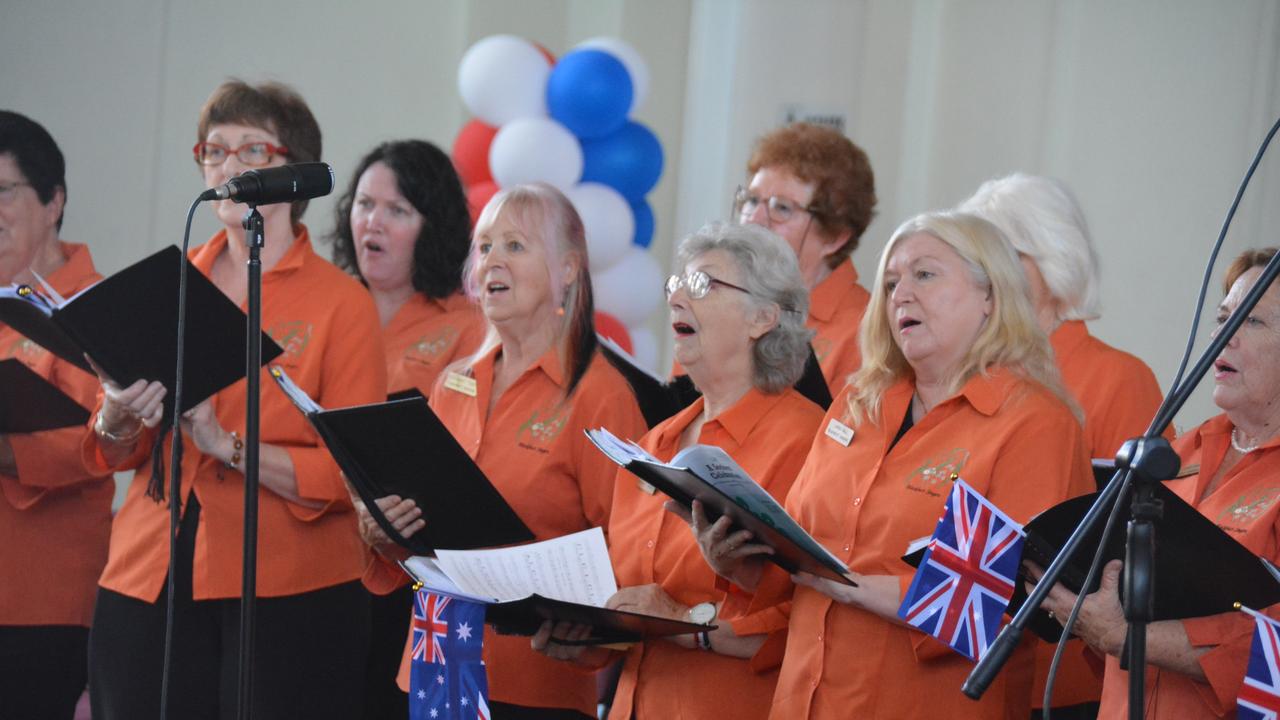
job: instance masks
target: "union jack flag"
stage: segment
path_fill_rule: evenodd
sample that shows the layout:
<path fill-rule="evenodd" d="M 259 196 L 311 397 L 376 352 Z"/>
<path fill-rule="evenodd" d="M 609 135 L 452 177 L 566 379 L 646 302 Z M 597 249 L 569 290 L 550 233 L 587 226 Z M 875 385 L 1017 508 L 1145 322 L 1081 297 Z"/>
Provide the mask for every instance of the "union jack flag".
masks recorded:
<path fill-rule="evenodd" d="M 1255 618 L 1255 628 L 1247 672 L 1237 700 L 1238 706 L 1237 717 L 1241 720 L 1276 720 L 1280 714 L 1280 636 L 1277 632 L 1280 628 L 1275 621 L 1254 611 L 1242 608 Z"/>
<path fill-rule="evenodd" d="M 412 644 L 411 660 L 420 660 L 432 663 L 445 664 L 445 653 L 441 643 L 448 637 L 448 625 L 441 617 L 450 602 L 450 598 L 426 592 L 415 592 L 413 615 L 411 624 Z"/>
<path fill-rule="evenodd" d="M 960 479 L 954 484 L 927 550 L 898 611 L 898 616 L 911 625 L 937 638 L 958 652 L 975 661 L 982 657 L 995 637 L 1013 592 L 1025 534 L 1023 528 Z"/>
<path fill-rule="evenodd" d="M 410 720 L 489 720 L 486 668 L 482 660 L 485 605 L 438 595 L 424 589 L 416 592 L 411 631 L 410 694 Z"/>

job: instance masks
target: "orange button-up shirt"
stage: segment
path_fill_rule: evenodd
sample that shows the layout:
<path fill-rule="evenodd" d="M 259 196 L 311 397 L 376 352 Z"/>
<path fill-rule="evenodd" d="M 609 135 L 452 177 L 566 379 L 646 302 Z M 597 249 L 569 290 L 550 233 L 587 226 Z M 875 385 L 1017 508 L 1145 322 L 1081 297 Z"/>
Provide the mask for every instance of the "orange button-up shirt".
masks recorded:
<path fill-rule="evenodd" d="M 1178 438 L 1174 445 L 1186 470 L 1198 464 L 1198 472 L 1166 483 L 1168 487 L 1250 551 L 1273 562 L 1280 562 L 1280 440 L 1276 438 L 1241 458 L 1209 496 L 1202 497 L 1211 479 L 1218 471 L 1228 450 L 1233 425 L 1225 415 L 1217 416 Z M 1208 681 L 1201 682 L 1175 672 L 1148 667 L 1146 683 L 1146 708 L 1144 717 L 1150 720 L 1192 720 L 1235 716 L 1236 698 L 1242 685 L 1250 653 L 1254 620 L 1242 612 L 1181 620 L 1192 647 L 1210 649 L 1198 659 Z M 1100 718 L 1125 718 L 1128 711 L 1128 673 L 1120 670 L 1118 659 L 1107 657 Z"/>
<path fill-rule="evenodd" d="M 305 227 L 301 226 L 286 254 L 262 276 L 262 327 L 285 351 L 274 361 L 320 405 L 334 408 L 382 401 L 386 395 L 385 363 L 376 308 L 362 285 L 314 253 Z M 319 510 L 297 505 L 264 488 L 260 489 L 259 516 L 258 594 L 265 597 L 291 595 L 359 579 L 365 552 L 346 487 L 336 464 L 307 421 L 277 387 L 265 368 L 261 374 L 261 443 L 282 447 L 292 460 L 299 496 L 324 503 Z M 113 469 L 108 467 L 92 430 L 85 434 L 82 450 L 86 465 L 100 470 L 137 468 L 137 474 L 113 525 L 108 563 L 99 582 L 104 588 L 150 602 L 156 601 L 166 576 L 169 557 L 167 502 L 158 503 L 145 495 L 152 472 L 150 460 L 151 442 L 140 442 L 132 456 Z M 243 493 L 242 474 L 201 453 L 185 435 L 181 487 L 184 500 L 194 491 L 202 507 L 194 554 L 193 593 L 196 600 L 238 597 L 241 591 Z M 224 429 L 244 433 L 247 383 L 243 379 L 212 396 L 217 419 Z M 192 252 L 192 264 L 207 275 L 228 241 L 222 230 L 207 243 Z M 163 451 L 167 469 L 169 449 Z"/>
<path fill-rule="evenodd" d="M 108 472 L 88 473 L 79 460 L 79 447 L 84 428 L 78 427 L 7 436 L 16 458 L 18 477 L 0 474 L 0 625 L 90 625 L 98 577 L 106 560 L 114 485 Z M 6 325 L 0 324 L 0 359 L 15 358 L 85 407 L 93 407 L 98 387 L 97 379 L 31 342 Z M 45 279 L 61 296 L 68 297 L 99 280 L 86 245 L 60 242 L 60 249 L 67 262 Z"/>
<path fill-rule="evenodd" d="M 639 438 L 647 428 L 627 381 L 597 352 L 570 398 L 562 398 L 568 381 L 557 350 L 552 349 L 526 371 L 500 396 L 490 412 L 495 363 L 500 345 L 477 360 L 470 369 L 451 368 L 455 372 L 469 372 L 476 382 L 474 395 L 446 387 L 443 374 L 431 394 L 431 406 L 441 420 L 540 541 L 598 526 L 607 528 L 617 466 L 593 446 L 583 430 L 604 426 L 623 438 Z M 498 635 L 490 630 L 483 643 L 491 700 L 530 707 L 571 708 L 593 716 L 597 696 L 593 675 L 533 651 L 528 637 Z M 363 579 L 371 590 L 384 593 L 402 583 L 403 573 L 378 555 Z M 397 680 L 402 689 L 409 690 L 408 645 Z"/>
<path fill-rule="evenodd" d="M 438 376 L 445 367 L 475 350 L 483 339 L 485 328 L 484 318 L 464 294 L 460 293 L 441 299 L 428 298 L 421 293 L 414 293 L 383 329 L 383 339 L 386 355 L 389 393 L 415 388 L 428 395 Z"/>
<path fill-rule="evenodd" d="M 633 716 L 645 718 L 765 718 L 777 678 L 777 668 L 757 674 L 746 660 L 682 647 L 663 639 L 635 645 L 627 653 L 610 715 L 614 720 L 628 720 Z M 722 594 L 687 525 L 663 509 L 665 496 L 643 490 L 634 475 L 619 469 L 609 527 L 610 551 L 619 587 L 657 583 L 678 602 L 688 606 L 719 599 Z M 705 423 L 696 442 L 724 449 L 754 479 L 780 502 L 784 499 L 804 461 L 824 411 L 792 389 L 772 396 L 753 389 L 726 411 Z M 701 397 L 689 407 L 655 427 L 639 444 L 661 460 L 669 460 L 679 451 L 681 435 L 705 409 Z M 785 628 L 785 615 L 776 612 L 778 630 Z"/>
<path fill-rule="evenodd" d="M 816 333 L 812 345 L 833 397 L 838 396 L 852 374 L 860 368 L 861 360 L 858 337 L 861 322 L 870 298 L 869 291 L 859 284 L 857 270 L 851 261 L 845 261 L 811 291 L 809 313 L 806 325 Z"/>
<path fill-rule="evenodd" d="M 880 415 L 857 426 L 847 447 L 824 432 L 834 420 L 854 427 L 847 415 L 847 392 L 834 400 L 785 505 L 788 512 L 820 542 L 860 574 L 898 576 L 902 596 L 915 571 L 900 558 L 911 541 L 931 534 L 943 510 L 953 475 L 958 475 L 1019 523 L 1065 499 L 1089 491 L 1093 485 L 1081 426 L 1065 404 L 1052 394 L 1001 369 L 974 377 L 952 398 L 936 406 L 889 448 L 909 409 L 914 387 L 904 379 L 884 393 Z M 893 719 L 949 717 L 1025 719 L 1029 713 L 1032 672 L 1030 644 L 1021 647 L 979 703 L 969 700 L 959 690 L 973 663 L 927 635 L 851 606 L 842 604 L 806 587 L 792 587 L 785 573 L 770 567 L 757 591 L 753 608 L 794 591 L 786 650 L 770 717 L 776 720 L 800 718 L 876 718 Z"/>
<path fill-rule="evenodd" d="M 1085 434 L 1090 456 L 1094 458 L 1113 458 L 1124 441 L 1142 435 L 1153 418 L 1162 398 L 1158 382 L 1149 367 L 1138 358 L 1108 345 L 1091 335 L 1083 321 L 1066 321 L 1049 336 L 1063 381 L 1085 414 Z M 1059 707 L 1099 701 L 1103 681 L 1094 670 L 1095 664 L 1084 656 L 1087 651 L 1080 640 L 1072 640 L 1064 653 L 1054 688 L 1053 706 Z M 1047 673 L 1057 645 L 1038 641 L 1035 649 L 1037 669 L 1032 699 L 1034 707 L 1041 708 Z"/>

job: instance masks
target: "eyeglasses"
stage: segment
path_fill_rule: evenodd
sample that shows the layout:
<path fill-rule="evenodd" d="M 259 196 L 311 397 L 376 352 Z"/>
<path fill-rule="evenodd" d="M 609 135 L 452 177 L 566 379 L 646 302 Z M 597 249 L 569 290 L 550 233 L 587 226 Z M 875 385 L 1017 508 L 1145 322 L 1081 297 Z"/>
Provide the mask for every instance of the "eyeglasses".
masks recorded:
<path fill-rule="evenodd" d="M 757 208 L 763 204 L 766 210 L 766 214 L 771 223 L 778 224 L 783 224 L 794 218 L 798 213 L 803 212 L 817 215 L 820 211 L 812 205 L 806 206 L 785 198 L 777 196 L 772 196 L 764 198 L 749 192 L 746 188 L 739 186 L 734 196 L 733 216 L 741 222 L 745 221 L 756 212 Z"/>
<path fill-rule="evenodd" d="M 30 182 L 21 181 L 9 183 L 0 184 L 0 204 L 7 204 L 13 201 L 17 195 L 17 189 L 24 186 L 30 186 Z"/>
<path fill-rule="evenodd" d="M 708 293 L 713 285 L 719 285 L 746 293 L 751 294 L 749 290 L 733 284 L 712 277 L 702 271 L 692 271 L 683 276 L 674 273 L 668 277 L 664 285 L 665 294 L 668 299 L 677 291 L 683 287 L 691 299 L 698 300 L 704 298 Z"/>
<path fill-rule="evenodd" d="M 264 166 L 271 162 L 276 155 L 288 155 L 287 148 L 263 141 L 246 143 L 238 147 L 233 148 L 217 143 L 201 141 L 195 144 L 193 151 L 196 163 L 206 166 L 221 165 L 229 154 L 234 154 L 243 164 L 253 167 L 259 167 Z"/>

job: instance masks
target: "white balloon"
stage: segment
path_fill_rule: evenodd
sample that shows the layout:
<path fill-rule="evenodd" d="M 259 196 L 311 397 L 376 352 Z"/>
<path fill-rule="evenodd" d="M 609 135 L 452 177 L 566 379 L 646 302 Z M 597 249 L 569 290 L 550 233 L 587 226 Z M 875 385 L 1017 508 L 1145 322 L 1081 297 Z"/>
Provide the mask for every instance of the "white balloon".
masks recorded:
<path fill-rule="evenodd" d="M 526 117 L 510 121 L 499 129 L 490 147 L 489 160 L 491 172 L 497 184 L 504 188 L 519 184 L 533 182 L 546 182 L 564 191 L 574 186 L 581 177 L 583 169 L 583 151 L 577 138 L 561 124 L 547 117 Z"/>
<path fill-rule="evenodd" d="M 665 378 L 668 373 L 659 370 L 657 366 L 658 360 L 658 345 L 656 335 L 648 327 L 628 327 L 628 332 L 632 342 L 632 355 L 640 367 Z"/>
<path fill-rule="evenodd" d="M 472 114 L 492 126 L 500 126 L 517 118 L 546 115 L 546 86 L 551 67 L 547 59 L 533 43 L 513 35 L 493 35 L 485 38 L 472 45 L 463 56 L 458 69 L 458 86 L 461 97 Z"/>
<path fill-rule="evenodd" d="M 660 305 L 663 299 L 662 283 L 664 278 L 658 262 L 644 249 L 633 245 L 619 262 L 599 273 L 593 273 L 593 289 L 596 308 L 612 315 L 629 328 L 642 325 Z"/>
<path fill-rule="evenodd" d="M 621 260 L 631 246 L 635 230 L 635 222 L 633 212 L 628 202 L 616 190 L 601 183 L 587 182 L 575 186 L 565 193 L 575 207 L 584 225 L 590 263 L 590 269 L 593 273 L 603 271 Z"/>
<path fill-rule="evenodd" d="M 626 68 L 631 78 L 633 91 L 632 101 L 628 114 L 634 113 L 641 105 L 647 96 L 650 82 L 650 73 L 646 63 L 641 55 L 631 46 L 618 38 L 608 37 L 598 37 L 589 39 L 578 45 L 575 49 L 597 49 L 613 54 Z"/>

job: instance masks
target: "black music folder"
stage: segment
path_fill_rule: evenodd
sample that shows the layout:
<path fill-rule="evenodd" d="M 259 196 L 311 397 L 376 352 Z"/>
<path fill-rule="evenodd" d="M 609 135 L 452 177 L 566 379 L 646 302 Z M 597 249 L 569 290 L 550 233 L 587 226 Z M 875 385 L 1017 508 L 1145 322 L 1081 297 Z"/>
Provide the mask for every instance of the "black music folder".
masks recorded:
<path fill-rule="evenodd" d="M 856 587 L 847 566 L 818 542 L 787 514 L 782 506 L 718 446 L 694 445 L 684 449 L 667 463 L 661 462 L 634 443 L 621 440 L 604 428 L 584 431 L 599 450 L 616 463 L 686 508 L 690 508 L 695 498 L 702 503 L 709 518 L 713 521 L 726 514 L 733 520 L 734 528 L 752 531 L 755 541 L 774 548 L 774 553 L 763 557 L 790 572 L 807 572 Z"/>
<path fill-rule="evenodd" d="M 1156 497 L 1163 502 L 1163 517 L 1156 524 L 1154 620 L 1167 620 L 1207 616 L 1233 611 L 1234 602 L 1261 609 L 1280 602 L 1280 584 L 1267 561 L 1255 555 L 1161 483 L 1156 484 Z M 1026 526 L 1027 537 L 1022 557 L 1045 567 L 1056 557 L 1070 535 L 1097 498 L 1097 492 L 1063 502 L 1034 517 Z M 1079 593 L 1101 537 L 1102 527 L 1090 534 L 1065 569 L 1059 581 L 1073 592 Z M 1103 563 L 1125 557 L 1125 532 L 1131 493 L 1122 500 L 1122 516 L 1104 549 Z M 1051 619 L 1041 609 L 1031 622 L 1031 629 L 1045 640 L 1056 643 L 1061 633 L 1061 624 Z M 1013 615 L 1024 603 L 1027 595 L 1019 581 L 1008 612 Z M 1095 462 L 1095 472 L 1109 478 L 1114 469 Z M 1096 591 L 1102 572 L 1087 591 Z"/>
<path fill-rule="evenodd" d="M 176 380 L 178 275 L 181 262 L 188 262 L 186 352 L 183 411 L 189 409 L 245 376 L 246 315 L 184 257 L 176 246 L 169 246 L 67 299 L 47 297 L 41 289 L 23 285 L 0 289 L 0 320 L 59 357 L 87 371 L 94 372 L 83 356 L 87 353 L 115 381 L 125 387 L 141 379 L 160 381 L 170 391 L 165 400 L 165 418 L 172 418 L 172 393 Z M 266 333 L 262 336 L 262 358 L 264 365 L 284 352 Z"/>
<path fill-rule="evenodd" d="M 327 410 L 318 405 L 276 366 L 270 371 L 277 384 L 309 420 L 379 526 L 394 541 L 416 554 L 429 554 L 438 548 L 459 549 L 481 548 L 530 541 L 534 535 L 439 420 L 420 393 L 396 393 L 397 399 L 382 403 Z M 414 500 L 423 513 L 425 528 L 407 539 L 399 534 L 374 502 L 388 494 Z"/>
<path fill-rule="evenodd" d="M 85 425 L 89 417 L 89 411 L 18 360 L 12 358 L 0 361 L 0 434 L 27 433 Z"/>

